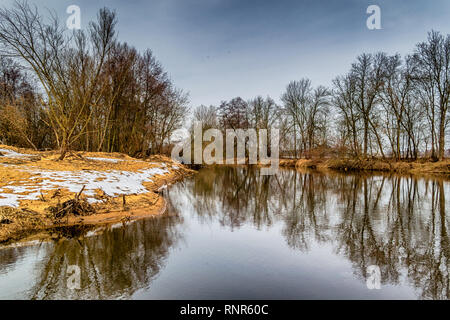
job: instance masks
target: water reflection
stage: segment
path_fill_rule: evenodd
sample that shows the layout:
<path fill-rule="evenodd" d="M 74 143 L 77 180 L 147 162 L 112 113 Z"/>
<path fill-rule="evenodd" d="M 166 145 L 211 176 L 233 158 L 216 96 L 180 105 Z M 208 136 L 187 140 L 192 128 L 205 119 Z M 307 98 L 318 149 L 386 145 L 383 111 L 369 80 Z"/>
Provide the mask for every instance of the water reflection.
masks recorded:
<path fill-rule="evenodd" d="M 14 270 L 15 262 L 19 264 L 24 255 L 34 257 L 25 263 L 36 263 L 33 267 L 32 287 L 18 294 L 18 298 L 33 299 L 96 299 L 129 298 L 137 290 L 149 285 L 154 277 L 158 274 L 162 266 L 171 246 L 180 239 L 180 232 L 177 227 L 182 221 L 181 217 L 171 216 L 162 217 L 143 220 L 138 223 L 131 223 L 125 227 L 107 228 L 98 236 L 76 238 L 40 244 L 40 246 L 11 248 L 0 250 L 0 270 Z M 80 267 L 80 288 L 76 290 L 71 289 L 67 284 L 68 279 L 73 273 L 67 268 L 72 265 Z M 27 278 L 25 272 L 21 272 L 20 277 Z M 0 291 L 0 296 L 5 293 Z M 10 258 L 4 260 L 5 256 Z"/>
<path fill-rule="evenodd" d="M 449 219 L 446 209 L 450 186 L 449 182 L 441 179 L 375 175 L 324 174 L 283 169 L 275 176 L 262 176 L 256 168 L 205 168 L 195 176 L 170 187 L 166 195 L 169 205 L 169 213 L 162 217 L 139 221 L 124 227 L 106 229 L 101 235 L 44 243 L 37 246 L 13 248 L 0 250 L 0 298 L 11 297 L 38 299 L 86 299 L 135 298 L 137 292 L 143 293 L 138 298 L 178 297 L 176 293 L 187 292 L 184 298 L 192 298 L 194 284 L 205 291 L 202 297 L 239 298 L 239 290 L 244 290 L 239 281 L 249 281 L 248 288 L 271 287 L 265 298 L 276 297 L 274 285 L 282 286 L 287 298 L 306 297 L 316 289 L 320 298 L 327 293 L 320 274 L 310 285 L 322 288 L 299 288 L 292 279 L 304 279 L 298 270 L 318 245 L 333 248 L 324 259 L 332 265 L 338 257 L 351 263 L 351 278 L 361 284 L 365 284 L 367 266 L 374 265 L 381 267 L 382 285 L 411 286 L 417 299 L 449 299 Z M 262 236 L 260 241 L 273 241 L 275 232 L 286 248 L 303 256 L 289 256 L 279 244 L 253 243 L 250 250 L 232 246 L 236 237 L 252 239 L 249 233 L 235 233 L 253 227 Z M 70 290 L 67 286 L 67 268 L 71 264 L 81 268 L 81 290 Z M 291 265 L 273 263 L 264 256 L 275 252 L 292 261 Z M 345 297 L 359 298 L 352 282 Z M 257 246 L 272 248 L 267 252 L 256 250 Z M 218 280 L 215 272 L 229 275 Z M 265 261 L 264 270 L 254 261 Z M 230 285 L 227 295 L 219 290 Z M 209 236 L 211 232 L 220 233 L 220 238 Z M 205 252 L 205 248 L 218 251 L 213 254 Z M 283 277 L 267 276 L 279 272 Z M 293 285 L 289 290 L 285 282 Z"/>
<path fill-rule="evenodd" d="M 365 281 L 367 266 L 376 265 L 381 268 L 382 284 L 399 284 L 402 274 L 407 276 L 407 281 L 417 288 L 420 299 L 450 299 L 449 265 L 450 251 L 448 230 L 450 218 L 446 214 L 446 196 L 449 192 L 449 183 L 440 179 L 418 179 L 413 177 L 303 173 L 285 169 L 275 176 L 261 176 L 258 170 L 243 168 L 212 168 L 204 170 L 182 188 L 191 192 L 189 199 L 193 204 L 198 215 L 205 220 L 218 219 L 222 225 L 234 229 L 248 222 L 260 229 L 271 226 L 276 222 L 283 222 L 283 235 L 288 245 L 296 250 L 307 252 L 313 243 L 332 243 L 335 253 L 344 256 L 352 262 L 355 276 Z M 181 191 L 179 187 L 170 190 L 173 203 Z"/>

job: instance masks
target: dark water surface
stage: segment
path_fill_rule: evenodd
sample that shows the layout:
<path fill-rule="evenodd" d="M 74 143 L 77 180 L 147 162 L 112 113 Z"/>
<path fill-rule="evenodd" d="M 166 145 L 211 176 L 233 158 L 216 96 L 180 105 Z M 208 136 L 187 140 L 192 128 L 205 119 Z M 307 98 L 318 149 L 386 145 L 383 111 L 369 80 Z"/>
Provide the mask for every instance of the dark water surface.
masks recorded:
<path fill-rule="evenodd" d="M 450 295 L 450 279 L 449 212 L 450 182 L 442 179 L 392 176 L 303 173 L 292 170 L 281 170 L 276 176 L 261 176 L 257 169 L 224 167 L 203 169 L 199 174 L 169 188 L 165 194 L 170 208 L 165 216 L 109 227 L 97 234 L 91 231 L 83 237 L 17 247 L 0 249 L 0 298 L 39 299 L 66 298 L 89 299 L 131 298 L 136 299 L 329 299 L 448 299 Z M 380 271 L 380 289 L 368 289 L 368 266 L 378 266 Z M 69 289 L 67 282 L 72 273 L 67 267 L 75 265 L 80 269 L 80 289 Z"/>

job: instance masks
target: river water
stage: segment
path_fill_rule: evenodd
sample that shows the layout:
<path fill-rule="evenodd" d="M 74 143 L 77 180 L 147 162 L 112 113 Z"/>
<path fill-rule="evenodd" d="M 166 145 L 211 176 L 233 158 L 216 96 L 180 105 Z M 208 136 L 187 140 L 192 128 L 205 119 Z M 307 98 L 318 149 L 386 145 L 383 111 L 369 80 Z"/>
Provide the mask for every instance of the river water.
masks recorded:
<path fill-rule="evenodd" d="M 0 249 L 0 299 L 279 299 L 448 299 L 450 295 L 450 254 L 449 235 L 450 181 L 436 178 L 416 178 L 408 176 L 301 172 L 293 170 L 281 170 L 274 176 L 262 176 L 258 169 L 239 167 L 203 168 L 198 174 L 172 186 L 165 191 L 168 207 L 167 213 L 163 216 L 108 227 L 97 231 L 90 228 L 59 230 L 65 239 Z"/>

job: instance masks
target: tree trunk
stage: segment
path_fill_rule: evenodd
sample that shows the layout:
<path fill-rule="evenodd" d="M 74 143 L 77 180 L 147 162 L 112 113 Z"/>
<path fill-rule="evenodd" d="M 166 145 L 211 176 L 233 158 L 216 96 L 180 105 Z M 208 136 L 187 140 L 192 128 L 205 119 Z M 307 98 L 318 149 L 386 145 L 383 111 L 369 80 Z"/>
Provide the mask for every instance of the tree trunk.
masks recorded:
<path fill-rule="evenodd" d="M 368 140 L 368 133 L 369 125 L 368 127 L 369 122 L 367 118 L 368 117 L 365 117 L 364 122 L 364 145 L 363 154 L 364 158 L 367 158 Z"/>
<path fill-rule="evenodd" d="M 61 142 L 60 154 L 60 158 L 59 156 L 58 161 L 63 161 L 67 153 L 69 148 L 68 147 L 67 139 L 64 136 L 62 143 Z"/>
<path fill-rule="evenodd" d="M 439 125 L 439 149 L 438 160 L 441 161 L 444 159 L 445 147 L 445 113 L 441 113 Z"/>

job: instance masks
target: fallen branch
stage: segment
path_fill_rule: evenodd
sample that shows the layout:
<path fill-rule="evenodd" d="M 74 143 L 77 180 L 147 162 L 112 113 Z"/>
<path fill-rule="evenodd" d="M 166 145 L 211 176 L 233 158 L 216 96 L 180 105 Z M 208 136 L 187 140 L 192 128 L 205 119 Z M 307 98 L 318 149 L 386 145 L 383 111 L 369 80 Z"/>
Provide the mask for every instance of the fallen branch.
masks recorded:
<path fill-rule="evenodd" d="M 84 184 L 82 188 L 76 196 L 75 198 L 77 201 L 84 190 L 85 189 L 85 185 Z"/>
<path fill-rule="evenodd" d="M 95 211 L 91 204 L 84 199 L 79 199 L 86 186 L 83 186 L 79 193 L 75 195 L 74 199 L 68 200 L 62 203 L 58 203 L 56 206 L 52 206 L 47 208 L 50 214 L 50 216 L 54 221 L 59 222 L 59 220 L 65 217 L 69 218 L 69 215 L 78 216 L 85 216 L 90 215 L 95 213 Z"/>

